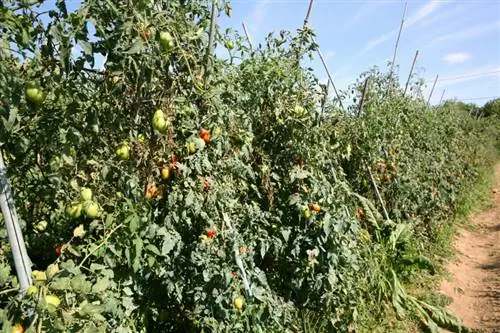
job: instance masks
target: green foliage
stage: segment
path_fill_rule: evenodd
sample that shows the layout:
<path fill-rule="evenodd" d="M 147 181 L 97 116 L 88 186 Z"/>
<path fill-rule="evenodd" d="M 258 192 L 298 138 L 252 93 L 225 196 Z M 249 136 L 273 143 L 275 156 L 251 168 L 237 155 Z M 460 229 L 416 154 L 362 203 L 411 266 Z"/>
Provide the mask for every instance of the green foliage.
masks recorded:
<path fill-rule="evenodd" d="M 465 113 L 456 114 L 448 105 L 429 110 L 419 98 L 419 82 L 412 96 L 404 96 L 392 78 L 375 70 L 362 75 L 372 79 L 363 114 L 354 118 L 354 110 L 339 110 L 334 101 L 327 100 L 311 70 L 300 67 L 300 60 L 317 49 L 309 29 L 267 37 L 266 44 L 255 51 L 248 49 L 240 36 L 231 32 L 217 34 L 216 42 L 227 46 L 231 58 L 225 61 L 208 54 L 210 3 L 194 1 L 84 1 L 78 10 L 69 14 L 63 1 L 57 1 L 45 27 L 36 21 L 37 7 L 14 1 L 0 8 L 0 27 L 3 31 L 0 59 L 0 146 L 7 166 L 38 289 L 21 299 L 12 296 L 18 284 L 10 271 L 8 257 L 0 258 L 0 318 L 6 327 L 16 322 L 41 331 L 93 331 L 132 332 L 161 331 L 232 332 L 347 331 L 362 324 L 358 318 L 378 306 L 372 317 L 381 316 L 390 303 L 400 317 L 413 310 L 430 326 L 450 321 L 448 314 L 435 311 L 439 318 L 428 317 L 433 305 L 425 304 L 407 293 L 400 280 L 419 270 L 435 271 L 432 261 L 409 244 L 437 236 L 437 220 L 445 219 L 454 209 L 457 195 L 477 177 L 477 168 L 484 163 L 490 142 L 489 127 Z M 383 220 L 382 209 L 367 173 L 370 167 L 391 220 Z M 103 70 L 92 69 L 98 55 L 106 57 Z M 244 296 L 243 308 L 237 309 L 232 300 Z M 91 201 L 81 195 L 83 187 L 91 190 Z M 351 91 L 359 95 L 361 80 Z M 77 45 L 83 51 L 76 56 L 72 51 Z M 10 252 L 3 242 L 2 252 Z"/>
<path fill-rule="evenodd" d="M 500 98 L 496 98 L 487 102 L 481 109 L 481 114 L 485 117 L 500 117 Z"/>

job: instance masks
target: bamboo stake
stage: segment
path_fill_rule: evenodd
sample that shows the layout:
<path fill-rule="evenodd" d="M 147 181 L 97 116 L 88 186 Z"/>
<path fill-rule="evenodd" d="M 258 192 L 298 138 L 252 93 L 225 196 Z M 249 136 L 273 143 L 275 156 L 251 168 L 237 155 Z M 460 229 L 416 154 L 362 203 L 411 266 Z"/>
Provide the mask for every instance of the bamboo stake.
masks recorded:
<path fill-rule="evenodd" d="M 206 56 L 207 62 L 209 59 L 209 57 L 213 55 L 213 50 L 215 41 L 216 29 L 216 24 L 218 13 L 218 0 L 213 0 L 212 4 L 211 13 L 211 20 L 210 27 L 209 42 Z"/>
<path fill-rule="evenodd" d="M 436 77 L 430 93 L 427 101 L 427 105 L 430 106 L 430 100 L 432 96 L 434 90 L 438 79 L 438 75 L 436 75 Z"/>
<path fill-rule="evenodd" d="M 357 113 L 358 118 L 360 116 L 364 105 L 365 99 L 366 94 L 369 82 L 369 78 L 368 76 L 365 80 L 364 84 L 361 98 L 358 110 L 358 115 Z"/>
<path fill-rule="evenodd" d="M 366 162 L 367 161 L 363 161 L 364 166 L 365 166 L 368 171 L 370 178 L 372 184 L 374 188 L 376 196 L 382 208 L 384 215 L 384 216 L 387 221 L 390 220 L 389 216 L 387 211 L 383 200 L 380 194 L 376 181 L 370 168 Z M 361 113 L 363 105 L 365 100 L 365 96 L 368 89 L 369 78 L 368 76 L 365 80 L 362 94 L 360 104 L 358 110 L 357 117 L 359 117 Z"/>
<path fill-rule="evenodd" d="M 440 100 L 439 104 L 441 104 L 445 93 L 446 91 L 446 89 L 443 89 L 443 90 Z"/>
<path fill-rule="evenodd" d="M 411 79 L 416 62 L 419 52 L 419 50 L 417 50 L 414 57 L 411 67 L 408 77 L 405 87 L 404 91 L 404 95 L 406 95 L 407 89 L 409 85 L 409 83 Z"/>
<path fill-rule="evenodd" d="M 309 4 L 309 5 L 306 16 L 304 20 L 304 22 L 303 27 L 307 26 L 312 9 L 312 8 L 314 1 L 315 0 L 311 0 Z"/>
<path fill-rule="evenodd" d="M 339 94 L 337 90 L 333 81 L 332 74 L 331 76 L 330 72 L 319 47 L 317 51 L 321 61 L 325 69 L 330 82 L 339 101 L 339 104 L 342 109 L 344 108 Z"/>
<path fill-rule="evenodd" d="M 251 49 L 252 49 L 253 52 L 253 48 L 254 49 L 252 41 L 246 25 L 245 22 L 242 22 L 242 24 L 244 31 L 245 34 Z"/>
<path fill-rule="evenodd" d="M 407 8 L 407 2 L 405 2 L 404 10 L 403 13 L 399 30 L 396 41 L 394 51 L 392 60 L 391 64 L 390 75 L 391 80 L 392 78 L 393 72 L 395 60 L 396 60 L 397 51 L 400 39 L 401 34 L 404 24 Z"/>

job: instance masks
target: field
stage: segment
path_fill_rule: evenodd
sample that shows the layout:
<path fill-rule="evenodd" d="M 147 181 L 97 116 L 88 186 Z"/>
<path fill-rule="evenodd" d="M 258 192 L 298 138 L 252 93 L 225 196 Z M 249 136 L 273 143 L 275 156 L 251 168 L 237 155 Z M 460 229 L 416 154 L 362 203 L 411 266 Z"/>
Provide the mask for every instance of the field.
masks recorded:
<path fill-rule="evenodd" d="M 400 86 L 397 72 L 373 69 L 361 74 L 351 88 L 332 97 L 302 61 L 319 50 L 309 27 L 269 36 L 264 46 L 253 49 L 246 38 L 233 31 L 216 31 L 211 21 L 211 4 L 203 1 L 83 1 L 80 10 L 68 14 L 63 1 L 58 1 L 47 26 L 38 22 L 36 8 L 16 2 L 0 8 L 1 49 L 0 58 L 0 147 L 31 266 L 27 289 L 22 289 L 15 270 L 12 245 L 0 217 L 0 318 L 4 332 L 272 332 L 344 332 L 405 331 L 408 326 L 437 333 L 440 326 L 458 332 L 468 329 L 435 297 L 417 291 L 416 281 L 426 281 L 443 272 L 442 254 L 450 245 L 445 239 L 457 214 L 461 214 L 475 194 L 469 191 L 491 171 L 497 155 L 500 111 L 496 100 L 481 108 L 452 100 L 430 107 L 422 95 L 422 82 L 413 76 L 407 89 Z M 225 47 L 231 56 L 225 60 L 214 56 L 214 47 Z M 103 71 L 93 67 L 97 55 L 107 56 Z M 76 44 L 83 50 L 76 58 L 71 51 Z M 229 14 L 229 2 L 220 6 Z"/>

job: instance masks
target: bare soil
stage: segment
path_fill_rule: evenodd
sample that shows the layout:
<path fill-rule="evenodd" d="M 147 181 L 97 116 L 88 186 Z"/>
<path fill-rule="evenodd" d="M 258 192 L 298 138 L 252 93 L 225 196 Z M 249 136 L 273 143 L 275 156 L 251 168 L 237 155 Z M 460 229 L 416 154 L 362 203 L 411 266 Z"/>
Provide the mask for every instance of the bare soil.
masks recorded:
<path fill-rule="evenodd" d="M 466 326 L 484 332 L 500 333 L 500 163 L 495 167 L 495 183 L 491 195 L 491 205 L 480 212 L 473 214 L 470 219 L 473 230 L 461 229 L 455 239 L 454 245 L 457 252 L 457 259 L 448 264 L 447 269 L 451 276 L 450 281 L 443 281 L 441 285 L 441 292 L 453 300 L 449 307 L 462 321 Z"/>

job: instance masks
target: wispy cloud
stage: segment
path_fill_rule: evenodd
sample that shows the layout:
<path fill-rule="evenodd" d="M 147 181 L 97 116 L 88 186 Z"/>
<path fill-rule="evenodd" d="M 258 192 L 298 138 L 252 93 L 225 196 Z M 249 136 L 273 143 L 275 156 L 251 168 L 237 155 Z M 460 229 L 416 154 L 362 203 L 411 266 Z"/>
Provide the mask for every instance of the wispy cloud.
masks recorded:
<path fill-rule="evenodd" d="M 270 0 L 262 0 L 257 2 L 255 7 L 253 11 L 247 16 L 246 21 L 252 34 L 256 34 L 262 24 L 265 20 L 269 11 Z"/>
<path fill-rule="evenodd" d="M 477 37 L 485 35 L 496 30 L 500 30 L 500 20 L 495 21 L 487 23 L 482 25 L 476 26 L 466 29 L 460 31 L 456 31 L 451 33 L 443 34 L 434 38 L 429 44 L 432 45 L 438 43 L 453 41 L 460 41 Z"/>
<path fill-rule="evenodd" d="M 460 52 L 456 53 L 450 53 L 445 55 L 442 59 L 444 61 L 448 63 L 449 64 L 459 64 L 463 63 L 471 58 L 471 54 L 463 52 Z"/>
<path fill-rule="evenodd" d="M 459 75 L 454 76 L 440 77 L 438 80 L 438 86 L 442 87 L 454 85 L 474 80 L 482 79 L 486 77 L 495 77 L 500 78 L 500 66 L 496 65 L 487 66 L 474 69 Z"/>
<path fill-rule="evenodd" d="M 361 21 L 362 18 L 379 9 L 380 6 L 389 4 L 390 3 L 380 2 L 369 2 L 365 3 L 361 6 L 360 7 L 355 14 L 348 18 L 344 26 L 345 29 L 348 30 L 352 29 L 357 23 Z"/>
<path fill-rule="evenodd" d="M 405 21 L 404 26 L 406 28 L 413 26 L 422 21 L 434 12 L 440 6 L 440 2 L 437 0 L 431 0 L 426 4 L 418 9 L 414 14 L 409 16 Z M 381 44 L 396 36 L 399 29 L 399 27 L 389 32 L 379 36 L 367 42 L 359 54 L 362 55 L 366 53 Z"/>
<path fill-rule="evenodd" d="M 409 17 L 408 18 L 405 22 L 405 25 L 407 28 L 422 22 L 422 21 L 436 11 L 436 10 L 441 4 L 440 2 L 436 0 L 432 0 L 417 10 L 417 12 Z"/>
<path fill-rule="evenodd" d="M 326 51 L 324 55 L 325 61 L 329 60 L 335 56 L 336 54 L 336 52 L 334 51 Z"/>

